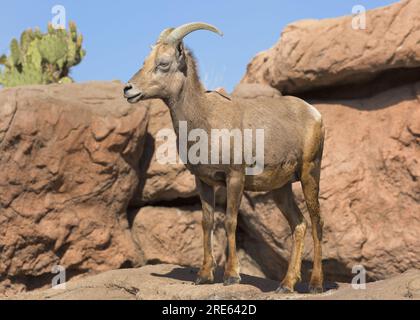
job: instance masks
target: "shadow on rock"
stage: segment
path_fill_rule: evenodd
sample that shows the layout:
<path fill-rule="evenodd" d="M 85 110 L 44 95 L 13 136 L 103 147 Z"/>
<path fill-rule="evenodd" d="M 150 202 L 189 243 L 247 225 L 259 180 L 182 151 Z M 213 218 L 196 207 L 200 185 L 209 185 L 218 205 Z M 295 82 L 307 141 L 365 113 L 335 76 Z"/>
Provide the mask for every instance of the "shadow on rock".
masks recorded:
<path fill-rule="evenodd" d="M 245 285 L 249 285 L 253 286 L 257 288 L 262 292 L 273 292 L 278 288 L 279 284 L 278 282 L 273 280 L 244 274 L 241 274 L 241 284 Z M 196 278 L 198 272 L 198 268 L 186 267 L 176 268 L 165 274 L 151 273 L 152 276 L 158 277 L 169 278 L 189 282 L 194 282 Z M 223 283 L 223 268 L 217 267 L 215 274 L 215 283 Z M 296 285 L 296 292 L 301 293 L 308 293 L 308 283 L 300 283 Z M 338 284 L 334 282 L 327 282 L 325 285 L 325 290 L 338 289 Z"/>

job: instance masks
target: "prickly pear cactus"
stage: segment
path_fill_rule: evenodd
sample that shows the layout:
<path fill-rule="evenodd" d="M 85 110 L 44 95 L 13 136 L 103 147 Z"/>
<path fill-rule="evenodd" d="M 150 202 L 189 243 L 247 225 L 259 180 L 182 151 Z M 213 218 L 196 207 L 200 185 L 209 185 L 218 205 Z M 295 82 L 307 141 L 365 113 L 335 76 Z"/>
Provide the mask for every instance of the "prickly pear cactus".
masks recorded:
<path fill-rule="evenodd" d="M 4 55 L 0 56 L 0 65 L 4 65 L 0 70 L 0 85 L 7 87 L 22 85 L 33 84 L 66 83 L 73 81 L 69 75 L 70 68 L 80 63 L 85 55 L 85 51 L 82 47 L 83 40 L 82 35 L 77 33 L 77 28 L 75 23 L 70 23 L 68 31 L 63 29 L 55 29 L 49 24 L 47 33 L 43 33 L 38 29 L 28 29 L 21 34 L 20 41 L 13 39 L 10 45 L 10 56 Z"/>

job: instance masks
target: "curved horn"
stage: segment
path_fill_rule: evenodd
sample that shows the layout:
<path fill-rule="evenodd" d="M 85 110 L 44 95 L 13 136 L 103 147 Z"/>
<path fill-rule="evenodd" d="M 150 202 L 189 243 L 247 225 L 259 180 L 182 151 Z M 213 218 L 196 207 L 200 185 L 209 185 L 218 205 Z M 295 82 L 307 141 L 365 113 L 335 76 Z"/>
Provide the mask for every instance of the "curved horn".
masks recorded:
<path fill-rule="evenodd" d="M 157 43 L 162 42 L 167 38 L 167 37 L 175 28 L 170 27 L 172 28 L 167 28 L 163 30 L 160 34 L 158 38 Z"/>
<path fill-rule="evenodd" d="M 206 30 L 211 31 L 220 35 L 221 36 L 223 36 L 223 34 L 220 30 L 213 26 L 209 24 L 200 22 L 192 22 L 194 23 L 190 23 L 182 25 L 173 30 L 167 37 L 165 41 L 167 43 L 173 44 L 178 42 L 182 40 L 185 36 L 194 31 L 199 30 Z"/>

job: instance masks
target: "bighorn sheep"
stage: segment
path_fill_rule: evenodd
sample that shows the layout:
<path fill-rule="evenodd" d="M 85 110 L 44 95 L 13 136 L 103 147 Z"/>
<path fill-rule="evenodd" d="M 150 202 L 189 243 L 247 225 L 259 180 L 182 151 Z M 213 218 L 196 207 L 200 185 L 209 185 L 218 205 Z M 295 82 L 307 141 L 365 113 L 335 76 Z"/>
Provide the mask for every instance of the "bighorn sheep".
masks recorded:
<path fill-rule="evenodd" d="M 272 191 L 275 202 L 288 221 L 293 235 L 293 244 L 287 273 L 277 292 L 293 292 L 296 282 L 300 280 L 303 245 L 307 224 L 294 199 L 291 184 L 300 180 L 312 224 L 312 235 L 314 243 L 314 262 L 309 288 L 312 293 L 323 292 L 323 281 L 321 245 L 323 224 L 318 199 L 321 161 L 323 148 L 324 130 L 320 113 L 313 107 L 299 98 L 288 96 L 273 98 L 244 99 L 227 97 L 215 92 L 206 92 L 198 77 L 195 60 L 189 50 L 183 46 L 183 37 L 196 30 L 207 30 L 223 35 L 218 29 L 206 23 L 189 23 L 176 28 L 165 29 L 160 35 L 141 69 L 134 75 L 124 88 L 124 95 L 129 103 L 135 103 L 141 100 L 157 98 L 163 100 L 169 109 L 175 131 L 179 139 L 180 121 L 187 121 L 189 131 L 200 128 L 209 133 L 213 129 L 264 129 L 264 161 L 263 172 L 257 175 L 245 175 L 248 163 L 208 164 L 192 164 L 187 161 L 186 166 L 195 176 L 202 204 L 203 214 L 202 226 L 203 230 L 204 259 L 195 284 L 213 283 L 215 264 L 212 252 L 212 235 L 214 224 L 215 188 L 220 185 L 226 186 L 227 202 L 225 224 L 228 240 L 228 253 L 224 276 L 224 285 L 240 283 L 239 263 L 236 252 L 236 231 L 238 210 L 244 190 L 255 191 Z M 229 152 L 234 153 L 232 145 Z"/>

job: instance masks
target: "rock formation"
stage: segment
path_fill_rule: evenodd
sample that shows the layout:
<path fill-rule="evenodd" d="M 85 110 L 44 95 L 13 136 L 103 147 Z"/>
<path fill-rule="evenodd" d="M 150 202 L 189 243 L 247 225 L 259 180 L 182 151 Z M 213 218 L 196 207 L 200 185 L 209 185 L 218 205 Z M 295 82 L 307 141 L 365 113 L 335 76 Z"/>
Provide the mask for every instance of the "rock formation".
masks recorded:
<path fill-rule="evenodd" d="M 200 208 L 193 177 L 183 165 L 163 165 L 156 162 L 157 135 L 160 128 L 173 130 L 168 111 L 162 102 L 153 100 L 129 106 L 122 97 L 120 83 L 87 83 L 77 84 L 21 87 L 0 90 L 0 294 L 8 294 L 49 286 L 54 275 L 50 271 L 55 264 L 66 267 L 68 279 L 112 269 L 162 263 L 198 267 L 202 258 Z M 351 17 L 302 21 L 287 26 L 276 46 L 254 58 L 232 96 L 250 99 L 266 96 L 281 99 L 281 95 L 292 94 L 304 98 L 321 112 L 327 130 L 321 177 L 321 208 L 325 222 L 323 253 L 326 278 L 330 282 L 351 280 L 353 265 L 364 265 L 369 280 L 385 279 L 420 266 L 420 49 L 420 9 L 418 1 L 402 1 L 393 5 L 367 12 L 366 30 L 352 30 Z M 237 238 L 243 274 L 279 280 L 284 275 L 291 245 L 289 226 L 267 193 L 247 193 L 243 199 L 240 212 Z M 146 273 L 174 273 L 174 266 L 147 266 L 137 270 L 112 271 L 86 281 L 97 286 L 111 286 L 116 298 L 122 292 L 131 298 L 180 298 L 186 287 L 174 285 L 177 295 L 169 289 L 156 290 L 151 287 L 161 284 L 146 277 Z M 215 256 L 220 267 L 224 264 L 223 197 L 219 196 L 215 233 Z M 312 244 L 309 231 L 305 243 L 303 278 L 305 282 L 312 265 Z M 211 298 L 216 286 L 189 290 L 190 298 Z M 260 292 L 244 287 L 238 297 L 261 297 Z M 294 189 L 302 211 L 306 212 L 300 186 L 297 182 Z M 139 276 L 130 286 L 116 281 L 129 274 Z M 147 281 L 144 293 L 135 284 Z M 187 281 L 194 276 L 190 267 Z M 55 297 L 41 293 L 38 297 Z M 64 297 L 75 297 L 64 292 Z"/>
<path fill-rule="evenodd" d="M 242 274 L 243 281 L 241 285 L 223 286 L 222 281 L 222 270 L 218 270 L 216 277 L 217 284 L 198 286 L 193 284 L 197 269 L 168 264 L 163 265 L 150 265 L 135 269 L 114 270 L 67 283 L 65 288 L 58 288 L 46 290 L 37 290 L 32 292 L 11 297 L 11 299 L 30 300 L 161 300 L 251 300 L 287 300 L 291 299 L 308 300 L 375 300 L 379 299 L 420 300 L 420 270 L 409 270 L 404 273 L 386 280 L 367 284 L 365 290 L 354 290 L 350 284 L 338 283 L 329 283 L 330 290 L 318 295 L 312 295 L 307 293 L 306 285 L 298 285 L 297 292 L 290 294 L 280 294 L 273 292 L 278 285 L 276 281 Z"/>
<path fill-rule="evenodd" d="M 18 87 L 0 90 L 0 292 L 11 292 L 34 288 L 50 283 L 52 268 L 56 265 L 66 266 L 68 277 L 92 271 L 100 271 L 137 265 L 138 255 L 131 239 L 126 210 L 138 181 L 137 166 L 142 153 L 148 117 L 147 108 L 140 106 L 129 106 L 120 95 L 122 85 L 115 83 L 79 84 Z"/>
<path fill-rule="evenodd" d="M 266 84 L 278 89 L 284 94 L 290 94 L 294 95 L 324 89 L 330 97 L 332 92 L 329 88 L 343 87 L 350 91 L 353 86 L 363 84 L 367 93 L 379 85 L 378 80 L 381 84 L 390 85 L 397 81 L 396 74 L 400 77 L 418 78 L 420 63 L 420 47 L 418 43 L 420 36 L 420 2 L 413 0 L 404 0 L 395 4 L 366 12 L 366 28 L 354 28 L 351 16 L 320 20 L 305 20 L 296 22 L 289 25 L 283 30 L 280 40 L 270 49 L 260 53 L 250 62 L 242 82 L 247 83 L 259 83 Z M 351 93 L 349 97 L 355 97 Z"/>

